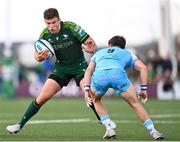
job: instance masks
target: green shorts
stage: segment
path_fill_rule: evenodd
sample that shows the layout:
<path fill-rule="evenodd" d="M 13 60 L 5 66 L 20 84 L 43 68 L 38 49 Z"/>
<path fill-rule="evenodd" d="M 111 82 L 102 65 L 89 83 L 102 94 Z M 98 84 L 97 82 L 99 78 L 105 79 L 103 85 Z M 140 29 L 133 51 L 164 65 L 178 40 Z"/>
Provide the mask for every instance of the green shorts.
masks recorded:
<path fill-rule="evenodd" d="M 56 63 L 55 64 L 54 68 L 52 72 L 48 78 L 50 78 L 56 81 L 61 87 L 62 88 L 63 86 L 67 86 L 67 85 L 73 77 L 75 80 L 78 87 L 80 85 L 80 81 L 84 78 L 84 74 L 87 67 L 88 66 L 86 61 L 83 62 L 78 64 L 68 65 L 67 65 Z"/>

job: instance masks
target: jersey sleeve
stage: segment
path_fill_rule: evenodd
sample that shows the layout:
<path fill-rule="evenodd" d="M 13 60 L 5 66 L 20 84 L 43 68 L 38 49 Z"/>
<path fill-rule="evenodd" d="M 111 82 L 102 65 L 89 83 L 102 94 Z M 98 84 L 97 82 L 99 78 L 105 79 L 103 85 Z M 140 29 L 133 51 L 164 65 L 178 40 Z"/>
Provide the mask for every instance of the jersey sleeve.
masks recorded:
<path fill-rule="evenodd" d="M 97 58 L 95 56 L 97 55 L 95 54 L 92 56 L 90 61 L 95 62 L 96 62 L 95 59 Z"/>
<path fill-rule="evenodd" d="M 130 67 L 133 68 L 134 68 L 134 64 L 137 59 L 138 59 L 136 55 L 135 55 L 131 52 L 129 50 L 130 56 L 131 54 L 131 58 Z"/>
<path fill-rule="evenodd" d="M 73 35 L 82 43 L 85 41 L 86 41 L 86 40 L 89 36 L 85 30 L 78 25 L 72 22 L 66 21 L 65 23 L 64 21 L 64 26 L 67 28 L 69 28 Z"/>
<path fill-rule="evenodd" d="M 45 35 L 49 33 L 48 29 L 46 27 L 40 34 L 39 39 L 44 39 Z"/>

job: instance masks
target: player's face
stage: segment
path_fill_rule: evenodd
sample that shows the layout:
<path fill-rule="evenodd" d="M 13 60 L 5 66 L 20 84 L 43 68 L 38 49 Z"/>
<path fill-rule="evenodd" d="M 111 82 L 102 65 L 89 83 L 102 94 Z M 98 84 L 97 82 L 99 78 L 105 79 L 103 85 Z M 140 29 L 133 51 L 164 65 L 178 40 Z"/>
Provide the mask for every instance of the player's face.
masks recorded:
<path fill-rule="evenodd" d="M 51 19 L 45 19 L 45 22 L 49 31 L 52 33 L 58 33 L 60 29 L 60 20 L 56 17 L 55 17 Z"/>

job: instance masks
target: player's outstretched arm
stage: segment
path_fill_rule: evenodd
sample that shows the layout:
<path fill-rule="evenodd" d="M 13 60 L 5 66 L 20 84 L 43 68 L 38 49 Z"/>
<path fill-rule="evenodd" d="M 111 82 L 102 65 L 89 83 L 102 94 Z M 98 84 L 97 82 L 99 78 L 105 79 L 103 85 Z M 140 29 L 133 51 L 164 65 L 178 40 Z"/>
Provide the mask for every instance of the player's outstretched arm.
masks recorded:
<path fill-rule="evenodd" d="M 86 41 L 82 44 L 82 47 L 86 52 L 91 53 L 95 53 L 96 51 L 97 46 L 96 45 L 95 41 L 90 37 L 88 37 Z"/>

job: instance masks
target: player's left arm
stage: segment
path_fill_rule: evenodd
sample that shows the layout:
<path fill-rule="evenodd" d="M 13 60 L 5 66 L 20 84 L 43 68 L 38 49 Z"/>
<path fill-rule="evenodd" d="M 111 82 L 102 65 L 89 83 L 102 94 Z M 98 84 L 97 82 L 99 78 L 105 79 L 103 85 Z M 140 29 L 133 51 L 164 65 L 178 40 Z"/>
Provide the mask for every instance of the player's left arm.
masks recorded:
<path fill-rule="evenodd" d="M 134 68 L 140 72 L 141 86 L 141 91 L 139 95 L 141 99 L 141 100 L 144 104 L 146 102 L 148 97 L 147 90 L 147 85 L 148 75 L 148 71 L 147 67 L 141 60 L 137 59 L 134 63 Z"/>
<path fill-rule="evenodd" d="M 141 85 L 142 84 L 147 84 L 148 74 L 148 70 L 146 66 L 141 60 L 137 59 L 134 64 L 134 68 L 140 72 Z"/>

